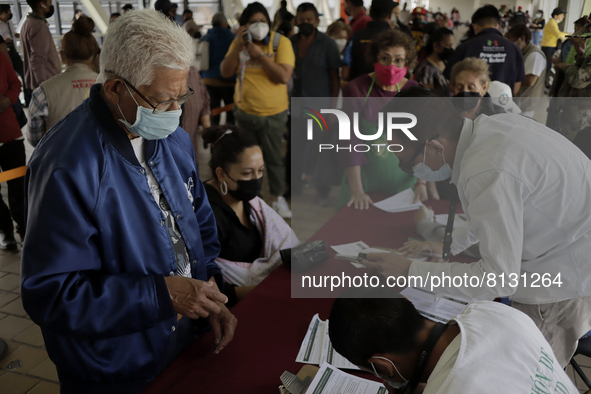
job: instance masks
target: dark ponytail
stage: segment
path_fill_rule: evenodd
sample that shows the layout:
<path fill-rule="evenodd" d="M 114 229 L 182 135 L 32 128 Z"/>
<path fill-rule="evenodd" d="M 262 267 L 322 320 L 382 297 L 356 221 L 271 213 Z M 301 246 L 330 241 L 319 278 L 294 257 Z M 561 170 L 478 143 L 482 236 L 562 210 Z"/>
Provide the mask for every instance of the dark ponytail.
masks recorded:
<path fill-rule="evenodd" d="M 238 162 L 241 154 L 248 148 L 259 145 L 254 137 L 248 133 L 243 132 L 237 125 L 226 124 L 225 125 L 213 126 L 205 130 L 203 134 L 204 148 L 211 146 L 211 159 L 209 165 L 213 175 L 217 180 L 216 170 L 219 166 L 228 173 L 228 167 Z"/>
<path fill-rule="evenodd" d="M 62 47 L 66 59 L 77 62 L 85 62 L 95 57 L 99 52 L 99 47 L 95 37 L 91 34 L 95 27 L 94 21 L 90 18 L 86 16 L 81 16 L 73 22 L 71 30 L 63 36 Z"/>
<path fill-rule="evenodd" d="M 433 33 L 429 35 L 427 43 L 425 47 L 426 52 L 425 53 L 427 57 L 432 54 L 434 50 L 433 45 L 435 43 L 439 43 L 449 35 L 453 35 L 453 31 L 446 27 L 441 27 L 436 29 Z"/>

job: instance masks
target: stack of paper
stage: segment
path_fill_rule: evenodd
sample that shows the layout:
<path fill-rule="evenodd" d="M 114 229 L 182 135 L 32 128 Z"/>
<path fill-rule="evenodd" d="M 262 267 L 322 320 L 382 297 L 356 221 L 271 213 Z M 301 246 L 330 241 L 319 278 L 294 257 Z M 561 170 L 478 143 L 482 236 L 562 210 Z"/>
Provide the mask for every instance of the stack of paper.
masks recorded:
<path fill-rule="evenodd" d="M 352 243 L 333 246 L 330 247 L 336 252 L 338 257 L 350 257 L 357 258 L 359 252 L 370 247 L 362 241 Z"/>
<path fill-rule="evenodd" d="M 330 247 L 338 254 L 335 257 L 339 259 L 350 261 L 352 265 L 358 268 L 363 268 L 363 266 L 358 259 L 359 252 L 370 253 L 389 253 L 391 252 L 386 250 L 375 248 L 370 248 L 367 244 L 362 241 L 352 243 L 339 245 Z"/>
<path fill-rule="evenodd" d="M 400 293 L 411 301 L 415 307 L 424 317 L 437 322 L 446 323 L 458 314 L 462 313 L 471 301 L 469 300 L 456 297 L 453 298 L 445 295 L 438 295 L 433 292 L 423 288 L 408 287 Z"/>
<path fill-rule="evenodd" d="M 326 363 L 323 363 L 314 378 L 306 393 L 321 394 L 386 394 L 387 390 L 383 384 L 373 381 L 361 378 L 348 374 L 337 369 Z"/>
<path fill-rule="evenodd" d="M 337 368 L 354 369 L 360 369 L 335 351 L 329 339 L 328 326 L 328 321 L 321 321 L 317 313 L 312 319 L 305 337 L 297 356 L 296 362 L 307 364 L 312 364 L 319 365 L 326 362 Z"/>
<path fill-rule="evenodd" d="M 414 198 L 414 194 L 413 190 L 409 188 L 395 195 L 384 200 L 378 202 L 374 204 L 375 207 L 387 212 L 393 213 L 411 211 L 419 209 L 421 206 L 425 206 L 422 202 L 413 203 Z"/>

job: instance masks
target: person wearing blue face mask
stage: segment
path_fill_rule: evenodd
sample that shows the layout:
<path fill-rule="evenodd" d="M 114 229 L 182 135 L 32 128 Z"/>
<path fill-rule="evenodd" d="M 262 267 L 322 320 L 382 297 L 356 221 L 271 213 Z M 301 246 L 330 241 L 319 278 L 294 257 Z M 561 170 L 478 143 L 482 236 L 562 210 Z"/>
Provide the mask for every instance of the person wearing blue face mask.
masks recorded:
<path fill-rule="evenodd" d="M 542 10 L 538 10 L 535 15 L 535 17 L 532 21 L 529 27 L 532 31 L 532 41 L 535 45 L 539 46 L 541 42 L 543 35 L 543 31 L 545 24 L 544 14 Z"/>
<path fill-rule="evenodd" d="M 224 285 L 220 267 L 214 262 L 220 251 L 214 216 L 198 174 L 193 148 L 188 134 L 179 125 L 181 106 L 193 92 L 186 79 L 194 56 L 192 39 L 183 29 L 155 10 L 141 10 L 123 14 L 109 29 L 102 48 L 98 83 L 90 87 L 90 97 L 48 131 L 36 148 L 29 163 L 25 189 L 28 226 L 22 253 L 22 296 L 24 308 L 35 323 L 42 327 L 48 353 L 55 364 L 63 393 L 137 393 L 209 327 L 213 330 L 217 353 L 232 341 L 237 321 L 225 305 L 227 298 L 220 290 Z"/>
<path fill-rule="evenodd" d="M 450 99 L 434 97 L 426 88 L 416 87 L 405 91 L 384 108 L 383 112 L 409 112 L 417 116 L 417 125 L 411 129 L 417 140 L 412 142 L 402 133 L 393 135 L 392 142 L 403 145 L 404 150 L 396 154 L 403 170 L 429 181 L 441 181 L 451 176 L 451 183 L 456 187 L 468 224 L 453 231 L 453 241 L 449 246 L 454 256 L 479 241 L 479 260 L 470 264 L 414 261 L 399 254 L 370 254 L 364 264 L 387 276 L 411 276 L 425 278 L 434 276 L 496 278 L 479 286 L 465 282 L 444 283 L 436 290 L 441 293 L 471 298 L 488 299 L 511 297 L 512 305 L 532 318 L 549 341 L 561 367 L 566 365 L 574 353 L 579 338 L 591 328 L 591 273 L 577 268 L 587 264 L 591 246 L 591 222 L 580 212 L 587 212 L 591 202 L 591 164 L 586 156 L 568 140 L 544 125 L 523 116 L 512 114 L 481 115 L 473 120 L 462 117 Z M 412 258 L 423 250 L 440 256 L 443 252 L 443 242 L 408 242 L 399 251 Z M 553 280 L 538 288 L 530 281 L 544 276 Z M 515 278 L 511 287 L 508 282 L 502 283 L 502 276 Z M 579 190 L 576 197 L 571 196 L 573 188 Z"/>
<path fill-rule="evenodd" d="M 500 303 L 488 301 L 476 301 L 467 306 L 465 310 L 446 323 L 436 322 L 422 315 L 408 299 L 371 288 L 349 289 L 333 303 L 329 319 L 329 335 L 331 343 L 337 352 L 363 371 L 371 373 L 382 380 L 389 394 L 525 393 L 536 392 L 535 387 L 541 385 L 532 376 L 543 376 L 546 392 L 573 394 L 578 392 L 568 376 L 559 366 L 549 344 L 531 319 L 523 313 Z"/>

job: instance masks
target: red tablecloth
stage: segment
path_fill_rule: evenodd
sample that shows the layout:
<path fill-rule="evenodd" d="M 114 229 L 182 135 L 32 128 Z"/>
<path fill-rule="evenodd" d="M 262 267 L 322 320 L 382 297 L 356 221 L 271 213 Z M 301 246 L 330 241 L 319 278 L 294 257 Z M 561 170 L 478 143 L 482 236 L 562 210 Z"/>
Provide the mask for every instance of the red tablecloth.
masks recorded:
<path fill-rule="evenodd" d="M 242 301 L 232 311 L 239 321 L 234 339 L 220 354 L 214 355 L 213 336 L 211 332 L 200 338 L 157 377 L 142 393 L 149 394 L 176 393 L 229 393 L 278 394 L 279 376 L 286 370 L 295 373 L 304 365 L 294 362 L 313 315 L 319 312 L 321 320 L 327 319 L 334 299 L 326 298 L 291 298 L 291 275 L 287 268 L 280 266 L 262 282 Z M 371 207 L 369 211 L 360 211 L 344 208 L 326 223 L 310 240 L 323 239 L 330 245 L 335 245 L 363 240 L 371 246 L 398 248 L 411 236 L 415 236 L 413 212 L 390 214 Z M 432 206 L 436 213 L 448 213 L 449 202 L 433 201 L 428 204 Z M 348 272 L 357 272 L 349 263 L 331 258 L 325 264 L 342 266 Z M 363 373 L 364 378 L 371 378 L 371 374 Z"/>

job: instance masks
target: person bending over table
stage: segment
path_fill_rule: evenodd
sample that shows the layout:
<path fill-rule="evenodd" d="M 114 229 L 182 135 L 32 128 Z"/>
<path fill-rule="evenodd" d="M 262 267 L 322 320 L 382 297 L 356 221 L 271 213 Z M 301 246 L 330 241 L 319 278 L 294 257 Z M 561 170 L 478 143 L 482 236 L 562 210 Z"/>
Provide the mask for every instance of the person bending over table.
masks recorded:
<path fill-rule="evenodd" d="M 363 133 L 369 135 L 376 133 L 378 125 L 377 116 L 386 102 L 385 98 L 395 97 L 402 90 L 419 84 L 415 81 L 406 78 L 407 70 L 415 67 L 416 63 L 415 43 L 411 37 L 398 30 L 387 30 L 374 37 L 368 49 L 367 58 L 374 66 L 375 72 L 357 77 L 347 85 L 343 92 L 343 97 L 353 97 L 361 99 L 344 99 L 344 107 L 347 113 L 357 112 L 362 113 L 359 126 Z M 427 184 L 399 170 L 397 156 L 387 151 L 379 152 L 372 150 L 366 153 L 355 151 L 351 152 L 341 151 L 341 162 L 346 168 L 346 175 L 343 180 L 337 205 L 338 209 L 346 206 L 358 209 L 368 209 L 373 202 L 367 193 L 378 192 L 395 194 L 414 186 L 416 199 L 423 201 L 428 199 Z M 389 143 L 384 132 L 381 138 L 372 143 Z M 352 137 L 352 144 L 362 142 L 356 137 Z M 435 188 L 433 198 L 438 199 Z"/>
<path fill-rule="evenodd" d="M 253 136 L 232 125 L 212 127 L 205 131 L 203 137 L 206 144 L 211 146 L 212 155 L 209 164 L 214 178 L 205 183 L 205 188 L 215 216 L 221 249 L 216 262 L 222 271 L 225 282 L 223 291 L 228 297 L 230 306 L 236 304 L 282 262 L 279 251 L 297 245 L 298 241 L 287 223 L 269 206 L 259 197 L 263 181 L 265 166 L 262 150 Z"/>
<path fill-rule="evenodd" d="M 397 154 L 403 169 L 425 180 L 437 181 L 449 178 L 457 188 L 461 204 L 469 223 L 466 237 L 455 237 L 450 250 L 454 255 L 479 241 L 480 260 L 471 264 L 418 262 L 397 254 L 370 254 L 366 263 L 387 276 L 411 275 L 424 278 L 443 275 L 470 278 L 470 283 L 457 287 L 446 284 L 438 290 L 443 293 L 481 299 L 512 296 L 512 306 L 524 312 L 534 320 L 552 346 L 561 367 L 565 367 L 574 353 L 579 338 L 591 329 L 591 272 L 588 268 L 591 251 L 591 220 L 587 212 L 591 202 L 591 162 L 580 150 L 564 137 L 536 121 L 514 114 L 481 115 L 473 121 L 460 115 L 449 99 L 433 97 L 431 92 L 420 86 L 406 91 L 403 98 L 394 98 L 384 111 L 416 113 L 417 125 L 411 130 L 419 141 L 411 141 L 402 133 L 393 134 L 393 142 L 405 145 L 404 151 Z M 442 245 L 436 250 L 426 243 L 423 250 L 439 255 Z M 473 279 L 484 278 L 478 287 Z"/>
<path fill-rule="evenodd" d="M 383 381 L 389 393 L 435 394 L 477 393 L 482 394 L 543 392 L 548 393 L 574 394 L 579 392 L 557 361 L 550 345 L 530 318 L 523 313 L 500 303 L 485 301 L 472 302 L 461 314 L 456 316 L 446 324 L 434 322 L 422 316 L 407 298 L 359 298 L 369 296 L 358 291 L 346 293 L 334 302 L 330 315 L 329 336 L 335 350 L 361 369 L 374 374 Z M 425 350 L 423 368 L 418 367 L 418 359 Z M 434 345 L 429 352 L 428 341 Z"/>

